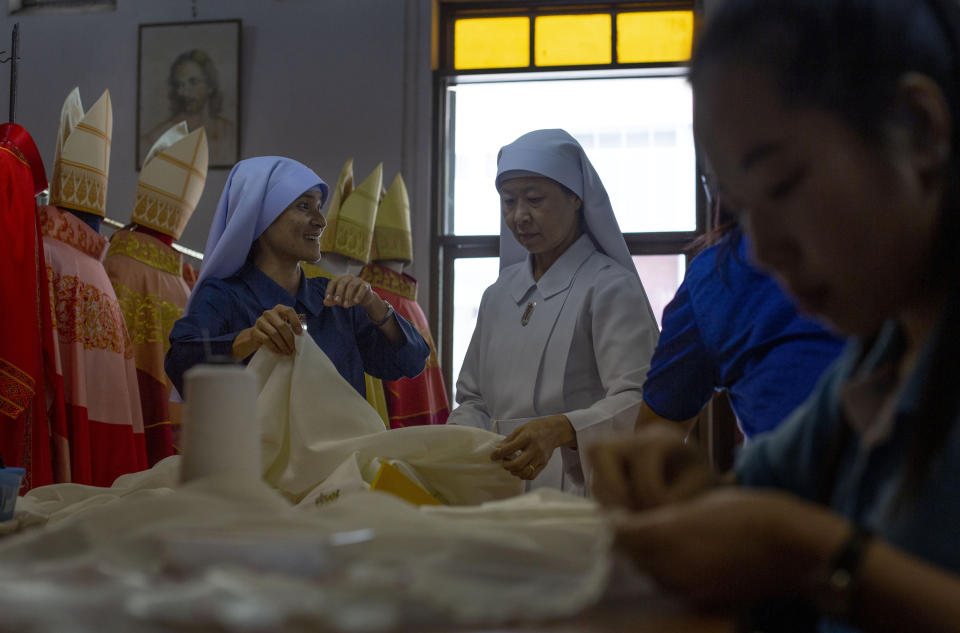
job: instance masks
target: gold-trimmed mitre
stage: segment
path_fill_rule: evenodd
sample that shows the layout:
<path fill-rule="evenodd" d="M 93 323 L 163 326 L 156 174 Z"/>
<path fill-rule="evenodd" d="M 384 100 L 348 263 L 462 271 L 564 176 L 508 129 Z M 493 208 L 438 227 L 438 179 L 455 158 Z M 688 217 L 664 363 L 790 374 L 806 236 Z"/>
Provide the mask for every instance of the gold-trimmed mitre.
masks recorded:
<path fill-rule="evenodd" d="M 139 178 L 131 221 L 179 240 L 203 192 L 208 166 L 208 144 L 205 132 L 202 127 L 190 133 L 184 121 L 168 129 L 151 148 L 146 158 Z"/>
<path fill-rule="evenodd" d="M 412 237 L 409 198 L 402 175 L 398 173 L 380 203 L 375 222 L 371 257 L 372 261 L 395 260 L 411 263 L 413 259 Z"/>
<path fill-rule="evenodd" d="M 332 193 L 327 215 L 328 225 L 336 209 L 337 216 L 342 202 L 353 190 L 354 186 L 353 158 L 349 158 L 345 163 L 338 178 L 337 184 Z M 323 243 L 323 236 L 321 236 L 321 246 Z"/>
<path fill-rule="evenodd" d="M 339 254 L 366 263 L 370 262 L 371 248 L 380 192 L 382 185 L 382 162 L 373 171 L 356 189 L 349 192 L 345 186 L 341 194 L 341 184 L 339 180 L 327 217 L 327 226 L 321 236 L 321 252 Z M 349 166 L 349 178 L 352 183 L 352 158 L 340 173 L 343 181 Z"/>
<path fill-rule="evenodd" d="M 112 133 L 112 106 L 109 90 L 105 91 L 88 112 L 84 113 L 78 88 L 74 88 L 66 99 L 62 107 L 53 172 L 50 184 L 50 204 L 101 216 L 105 216 L 109 163 Z"/>

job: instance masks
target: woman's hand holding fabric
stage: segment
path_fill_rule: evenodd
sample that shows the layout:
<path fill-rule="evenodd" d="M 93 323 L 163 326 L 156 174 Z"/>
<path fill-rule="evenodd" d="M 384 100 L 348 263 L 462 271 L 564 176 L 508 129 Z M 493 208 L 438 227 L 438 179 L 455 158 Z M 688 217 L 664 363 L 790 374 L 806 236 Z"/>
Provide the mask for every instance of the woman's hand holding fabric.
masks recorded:
<path fill-rule="evenodd" d="M 531 480 L 537 477 L 549 461 L 555 449 L 562 446 L 576 447 L 576 434 L 568 418 L 564 415 L 559 414 L 536 419 L 514 430 L 491 455 L 492 461 L 502 461 L 504 468 L 516 476 L 526 480 Z"/>
<path fill-rule="evenodd" d="M 232 352 L 235 358 L 243 359 L 258 350 L 262 345 L 276 353 L 286 355 L 293 354 L 295 350 L 294 334 L 302 334 L 303 329 L 296 311 L 290 306 L 279 304 L 273 308 L 265 311 L 257 320 L 252 327 L 242 330 L 233 341 Z"/>
<path fill-rule="evenodd" d="M 830 559 L 850 532 L 846 521 L 824 509 L 783 493 L 725 487 L 690 500 L 635 514 L 616 515 L 612 519 L 618 547 L 663 587 L 705 604 L 743 603 L 781 595 L 804 597 L 817 590 L 818 574 L 828 568 Z"/>
<path fill-rule="evenodd" d="M 690 498 L 722 482 L 711 469 L 704 456 L 691 446 L 684 445 L 684 433 L 673 425 L 655 424 L 627 438 L 613 442 L 598 443 L 590 447 L 589 453 L 593 476 L 593 491 L 596 499 L 606 506 L 620 507 L 635 511 L 647 509 Z"/>

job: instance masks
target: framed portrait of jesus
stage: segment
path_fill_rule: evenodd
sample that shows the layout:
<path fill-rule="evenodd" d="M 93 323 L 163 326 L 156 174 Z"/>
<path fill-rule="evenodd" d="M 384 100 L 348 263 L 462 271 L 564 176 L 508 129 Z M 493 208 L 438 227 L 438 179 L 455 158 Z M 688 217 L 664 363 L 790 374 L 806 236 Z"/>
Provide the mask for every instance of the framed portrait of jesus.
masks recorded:
<path fill-rule="evenodd" d="M 240 20 L 145 24 L 139 26 L 136 155 L 139 170 L 152 145 L 164 132 L 183 120 L 191 132 L 200 127 L 205 128 L 209 149 L 209 168 L 230 168 L 239 160 L 241 139 L 240 130 L 240 61 L 242 25 Z"/>

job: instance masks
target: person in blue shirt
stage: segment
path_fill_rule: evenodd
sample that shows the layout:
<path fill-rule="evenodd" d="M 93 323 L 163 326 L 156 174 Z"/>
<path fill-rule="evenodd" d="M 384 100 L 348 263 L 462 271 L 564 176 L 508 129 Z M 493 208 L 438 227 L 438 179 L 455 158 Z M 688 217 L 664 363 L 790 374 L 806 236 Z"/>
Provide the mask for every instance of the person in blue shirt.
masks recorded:
<path fill-rule="evenodd" d="M 703 27 L 690 67 L 696 138 L 716 177 L 716 185 L 748 234 L 758 264 L 772 272 L 802 309 L 854 338 L 852 345 L 822 377 L 809 400 L 784 423 L 743 447 L 733 474 L 720 480 L 672 426 L 654 425 L 627 441 L 593 448 L 595 494 L 605 504 L 632 510 L 615 521 L 619 542 L 635 563 L 663 586 L 703 602 L 737 605 L 762 603 L 767 622 L 748 621 L 745 630 L 960 632 L 960 251 L 960 5 L 954 0 L 725 0 Z"/>
<path fill-rule="evenodd" d="M 843 339 L 829 332 L 811 318 L 801 315 L 773 279 L 752 266 L 748 260 L 749 246 L 735 224 L 715 243 L 703 250 L 691 261 L 679 290 L 664 310 L 660 337 L 643 388 L 643 403 L 639 420 L 640 427 L 660 419 L 682 423 L 695 418 L 717 390 L 725 390 L 744 436 L 749 439 L 774 428 L 808 397 L 821 374 L 836 358 L 844 347 Z"/>
<path fill-rule="evenodd" d="M 170 347 L 165 360 L 165 370 L 179 393 L 183 395 L 183 373 L 212 354 L 232 357 L 245 363 L 262 345 L 281 355 L 294 353 L 294 336 L 306 331 L 337 367 L 339 373 L 363 396 L 365 392 L 364 372 L 388 380 L 417 376 L 424 368 L 430 349 L 415 327 L 393 311 L 363 280 L 348 274 L 333 279 L 305 278 L 299 262 L 320 260 L 320 236 L 327 222 L 321 210 L 329 188 L 310 168 L 288 158 L 260 157 L 240 161 L 230 173 L 214 217 L 206 247 L 205 260 L 183 317 L 177 321 L 170 335 Z"/>

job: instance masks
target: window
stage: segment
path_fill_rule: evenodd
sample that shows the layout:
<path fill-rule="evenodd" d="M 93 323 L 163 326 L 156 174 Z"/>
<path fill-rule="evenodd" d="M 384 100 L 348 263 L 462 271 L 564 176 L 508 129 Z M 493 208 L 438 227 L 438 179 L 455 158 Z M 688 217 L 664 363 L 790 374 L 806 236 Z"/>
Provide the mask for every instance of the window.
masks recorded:
<path fill-rule="evenodd" d="M 465 82 L 447 86 L 448 110 L 453 116 L 452 144 L 453 156 L 453 203 L 448 210 L 446 233 L 457 235 L 495 235 L 500 232 L 499 197 L 493 185 L 499 148 L 533 129 L 563 127 L 579 141 L 603 180 L 622 231 L 632 233 L 696 230 L 696 180 L 692 130 L 690 89 L 682 76 L 631 76 L 619 78 Z"/>
<path fill-rule="evenodd" d="M 540 6 L 544 3 L 532 3 L 529 10 L 505 10 L 502 15 L 481 15 L 497 11 L 482 11 L 480 16 L 470 11 L 448 13 L 445 20 L 452 33 L 447 43 L 451 69 L 455 71 L 506 69 L 526 69 L 565 66 L 641 64 L 648 63 L 678 63 L 688 61 L 691 52 L 694 28 L 694 13 L 690 2 L 631 3 L 635 6 L 650 5 L 647 10 L 613 9 L 593 12 L 588 9 L 575 12 Z"/>
<path fill-rule="evenodd" d="M 475 325 L 482 292 L 498 277 L 499 199 L 494 184 L 498 149 L 532 129 L 561 127 L 578 139 L 602 178 L 658 321 L 683 278 L 686 260 L 682 249 L 704 229 L 704 209 L 699 189 L 692 129 L 692 103 L 684 63 L 689 58 L 693 31 L 692 2 L 657 2 L 648 10 L 633 2 L 628 9 L 609 8 L 577 11 L 550 10 L 535 2 L 521 9 L 462 10 L 446 7 L 441 15 L 443 60 L 437 75 L 440 201 L 437 222 L 437 272 L 434 293 L 443 369 L 452 392 Z"/>

